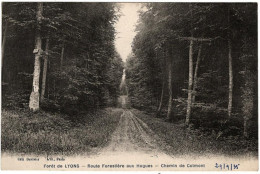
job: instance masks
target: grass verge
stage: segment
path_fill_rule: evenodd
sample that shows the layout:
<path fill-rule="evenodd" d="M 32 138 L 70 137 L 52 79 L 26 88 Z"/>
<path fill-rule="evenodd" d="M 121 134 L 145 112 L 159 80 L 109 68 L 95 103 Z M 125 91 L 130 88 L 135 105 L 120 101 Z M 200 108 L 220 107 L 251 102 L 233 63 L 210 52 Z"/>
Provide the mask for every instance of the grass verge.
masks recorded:
<path fill-rule="evenodd" d="M 1 143 L 2 152 L 17 153 L 49 154 L 61 154 L 66 155 L 88 153 L 94 149 L 104 147 L 109 141 L 120 119 L 120 115 L 123 113 L 122 109 L 107 108 L 102 110 L 85 115 L 80 117 L 80 121 L 74 122 L 66 118 L 60 114 L 52 114 L 41 111 L 36 114 L 30 112 L 22 111 L 17 112 L 4 110 L 2 112 L 2 135 Z"/>
<path fill-rule="evenodd" d="M 194 155 L 194 156 L 211 154 L 216 155 L 221 155 L 236 156 L 241 155 L 258 156 L 258 147 L 257 140 L 246 140 L 242 137 L 234 136 L 218 138 L 217 140 L 215 135 L 210 135 L 198 129 L 188 129 L 181 123 L 178 124 L 166 122 L 161 118 L 156 118 L 141 111 L 134 109 L 130 110 L 139 118 L 147 124 L 150 128 L 162 141 L 157 141 L 161 148 L 168 154 L 173 156 L 184 155 Z"/>

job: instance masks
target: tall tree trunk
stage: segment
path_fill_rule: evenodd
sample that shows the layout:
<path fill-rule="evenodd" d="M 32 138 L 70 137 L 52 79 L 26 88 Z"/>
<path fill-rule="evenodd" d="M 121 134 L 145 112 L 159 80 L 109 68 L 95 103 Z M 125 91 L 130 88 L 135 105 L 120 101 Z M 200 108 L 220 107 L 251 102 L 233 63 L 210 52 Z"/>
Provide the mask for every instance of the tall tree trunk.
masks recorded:
<path fill-rule="evenodd" d="M 246 138 L 248 138 L 248 119 L 244 119 L 244 125 L 243 123 L 244 128 L 243 131 L 243 136 Z"/>
<path fill-rule="evenodd" d="M 233 76 L 232 61 L 232 53 L 231 55 L 232 49 L 232 45 L 230 37 L 228 40 L 228 48 L 229 52 L 228 50 L 229 54 L 228 52 L 229 66 L 229 90 L 228 105 L 228 115 L 230 119 L 232 111 L 232 107 L 233 91 Z"/>
<path fill-rule="evenodd" d="M 3 69 L 3 65 L 4 59 L 3 61 L 4 57 L 4 54 L 6 41 L 6 37 L 8 28 L 8 21 L 6 21 L 5 28 L 3 33 L 3 37 L 1 51 L 2 51 L 1 56 L 2 60 L 1 63 L 2 71 Z"/>
<path fill-rule="evenodd" d="M 228 35 L 228 54 L 229 70 L 229 89 L 228 106 L 228 116 L 230 119 L 232 111 L 232 107 L 233 91 L 233 77 L 232 60 L 232 47 L 231 36 L 231 32 L 229 28 Z M 230 16 L 229 11 L 230 11 L 228 8 L 228 22 L 230 26 Z"/>
<path fill-rule="evenodd" d="M 48 81 L 50 81 L 48 77 L 47 82 L 48 86 L 47 87 L 47 97 L 49 100 L 50 96 L 50 82 Z"/>
<path fill-rule="evenodd" d="M 64 52 L 65 42 L 65 38 L 63 38 L 62 48 L 61 51 L 60 64 L 60 69 L 62 69 L 64 57 Z"/>
<path fill-rule="evenodd" d="M 246 82 L 245 83 L 244 87 L 242 89 L 242 105 L 243 103 L 242 109 L 244 117 L 244 123 L 243 136 L 246 138 L 250 137 L 249 136 L 248 132 L 249 124 L 248 124 L 250 119 L 252 118 L 253 114 L 253 107 L 254 103 L 253 98 L 254 97 L 253 90 L 253 79 L 249 77 L 249 79 L 245 79 Z M 251 77 L 253 76 L 251 73 Z M 248 73 L 247 71 L 246 73 Z"/>
<path fill-rule="evenodd" d="M 168 120 L 171 119 L 172 111 L 172 103 L 173 105 L 172 100 L 173 100 L 172 91 L 172 60 L 170 56 L 168 59 L 168 63 L 167 61 L 168 65 L 168 88 L 169 94 L 168 107 L 167 118 Z"/>
<path fill-rule="evenodd" d="M 30 96 L 29 107 L 31 110 L 35 111 L 39 110 L 39 88 L 40 70 L 40 66 L 41 48 L 42 43 L 41 38 L 41 29 L 40 24 L 42 20 L 43 7 L 43 3 L 42 2 L 38 2 L 37 5 L 37 12 L 36 16 L 37 20 L 36 37 L 35 52 L 34 50 L 35 56 L 35 60 L 33 78 L 33 86 L 32 91 Z"/>
<path fill-rule="evenodd" d="M 189 125 L 190 121 L 191 110 L 192 102 L 192 92 L 193 76 L 193 47 L 194 41 L 192 40 L 190 40 L 189 53 L 189 78 L 188 91 L 187 108 L 186 120 L 185 124 L 188 125 Z"/>
<path fill-rule="evenodd" d="M 88 62 L 90 58 L 89 53 L 87 51 L 86 64 L 86 69 L 89 70 L 89 62 Z"/>
<path fill-rule="evenodd" d="M 56 95 L 57 97 L 56 92 L 56 80 L 54 78 L 53 83 L 53 88 L 54 100 L 57 101 L 56 99 L 57 99 Z"/>
<path fill-rule="evenodd" d="M 155 115 L 159 116 L 161 112 L 163 101 L 164 94 L 165 88 L 166 75 L 167 69 L 165 68 L 166 66 L 166 60 L 165 56 L 164 58 L 165 54 L 163 54 L 163 62 L 162 66 L 161 64 L 163 73 L 162 76 L 163 74 L 162 83 L 161 95 L 160 97 L 159 106 L 157 110 L 157 114 Z M 157 58 L 157 53 L 156 56 Z"/>
<path fill-rule="evenodd" d="M 165 75 L 163 75 L 163 78 L 162 87 L 160 100 L 158 109 L 157 110 L 157 116 L 159 116 L 162 108 L 163 98 L 164 94 L 165 82 Z"/>
<path fill-rule="evenodd" d="M 196 95 L 195 94 L 197 86 L 198 76 L 198 71 L 201 58 L 201 56 L 202 44 L 200 44 L 198 51 L 197 59 L 196 64 L 195 70 L 194 73 L 194 78 L 193 82 L 194 80 L 193 87 L 192 102 L 192 104 L 194 104 Z"/>
<path fill-rule="evenodd" d="M 44 99 L 45 92 L 46 86 L 46 82 L 47 72 L 48 62 L 49 46 L 49 33 L 46 40 L 46 46 L 45 51 L 44 62 L 42 82 L 41 95 L 41 99 L 40 97 L 41 103 Z"/>
<path fill-rule="evenodd" d="M 50 78 L 47 78 L 47 87 L 48 95 L 48 99 L 50 99 L 50 95 L 51 91 L 50 93 L 51 89 L 51 83 Z M 50 71 L 51 67 L 51 62 L 52 61 L 48 60 L 48 68 Z"/>
<path fill-rule="evenodd" d="M 252 119 L 254 112 L 254 105 L 258 103 L 254 103 L 255 91 L 254 93 L 255 87 L 256 87 L 255 82 L 257 78 L 257 74 L 252 71 L 255 68 L 251 67 L 253 62 L 249 59 L 252 59 L 251 55 L 257 57 L 256 53 L 252 50 L 252 40 L 244 36 L 243 42 L 242 53 L 243 58 L 244 70 L 240 71 L 242 75 L 244 84 L 241 87 L 241 91 L 242 93 L 241 98 L 242 106 L 241 110 L 243 114 L 244 124 L 243 136 L 246 138 L 250 137 L 249 136 L 249 132 L 248 131 L 250 126 L 249 124 L 251 119 Z"/>

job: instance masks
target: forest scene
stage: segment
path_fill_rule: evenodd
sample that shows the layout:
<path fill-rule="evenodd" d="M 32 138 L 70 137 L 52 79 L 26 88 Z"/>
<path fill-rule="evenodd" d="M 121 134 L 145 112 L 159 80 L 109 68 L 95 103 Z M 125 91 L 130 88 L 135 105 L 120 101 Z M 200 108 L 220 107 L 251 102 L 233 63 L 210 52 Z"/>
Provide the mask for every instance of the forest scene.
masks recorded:
<path fill-rule="evenodd" d="M 106 2 L 2 2 L 2 35 L 1 48 L 2 82 L 1 147 L 2 153 L 15 154 L 60 154 L 69 155 L 82 154 L 91 155 L 100 154 L 106 156 L 118 153 L 129 153 L 156 154 L 160 156 L 174 157 L 185 155 L 198 155 L 214 154 L 230 156 L 248 156 L 258 157 L 258 65 L 257 3 L 158 3 L 154 2 L 138 3 L 137 22 L 133 25 L 135 34 L 128 45 L 131 50 L 125 59 L 117 47 L 118 31 L 116 26 L 121 17 L 127 16 L 123 9 L 136 3 L 125 4 Z M 119 44 L 123 49 L 128 44 Z"/>

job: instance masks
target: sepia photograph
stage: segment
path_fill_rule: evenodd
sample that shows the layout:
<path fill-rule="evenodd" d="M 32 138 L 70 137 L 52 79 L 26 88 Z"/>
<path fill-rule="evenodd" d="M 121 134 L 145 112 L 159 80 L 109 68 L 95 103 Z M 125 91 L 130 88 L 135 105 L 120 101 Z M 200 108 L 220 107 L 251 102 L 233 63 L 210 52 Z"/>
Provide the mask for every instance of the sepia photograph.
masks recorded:
<path fill-rule="evenodd" d="M 213 2 L 62 2 L 58 1 L 48 2 L 37 1 L 33 2 L 9 2 L 1 1 L 1 170 L 91 171 L 258 171 L 259 166 L 258 155 L 258 4 L 254 2 Z"/>

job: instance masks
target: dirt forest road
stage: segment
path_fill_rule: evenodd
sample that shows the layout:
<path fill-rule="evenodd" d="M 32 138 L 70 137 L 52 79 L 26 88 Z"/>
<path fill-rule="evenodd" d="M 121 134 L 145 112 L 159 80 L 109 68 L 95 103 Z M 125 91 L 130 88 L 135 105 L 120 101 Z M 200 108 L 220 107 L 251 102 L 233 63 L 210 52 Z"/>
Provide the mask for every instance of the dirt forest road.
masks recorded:
<path fill-rule="evenodd" d="M 120 101 L 124 110 L 119 122 L 118 126 L 113 134 L 110 142 L 108 146 L 101 150 L 94 158 L 100 161 L 109 159 L 109 162 L 123 162 L 132 164 L 140 162 L 141 164 L 150 162 L 155 163 L 164 161 L 171 161 L 173 158 L 163 152 L 159 146 L 157 142 L 159 139 L 159 137 L 156 137 L 154 132 L 140 119 L 133 114 L 130 109 L 126 109 L 127 100 L 125 96 L 121 96 Z"/>
<path fill-rule="evenodd" d="M 204 155 L 200 154 L 195 157 L 190 154 L 184 154 L 180 156 L 173 153 L 178 152 L 177 146 L 182 146 L 181 142 L 176 142 L 176 148 L 169 147 L 162 137 L 160 137 L 147 126 L 148 125 L 135 115 L 136 111 L 127 107 L 128 102 L 126 97 L 121 97 L 120 102 L 122 106 L 123 113 L 121 115 L 117 126 L 111 137 L 109 144 L 103 148 L 93 148 L 92 154 L 84 154 L 84 153 L 71 156 L 64 156 L 65 161 L 55 160 L 57 161 L 47 160 L 45 156 L 41 156 L 39 161 L 22 161 L 17 160 L 20 156 L 2 155 L 2 166 L 5 166 L 4 169 L 23 169 L 30 170 L 35 169 L 54 170 L 60 170 L 60 168 L 45 168 L 44 165 L 50 165 L 76 166 L 76 168 L 65 167 L 61 170 L 80 170 L 103 171 L 162 171 L 187 170 L 216 170 L 215 166 L 216 162 L 224 160 L 226 164 L 241 164 L 241 169 L 246 171 L 248 166 L 255 166 L 251 170 L 258 170 L 258 158 L 231 158 L 221 155 L 213 155 L 215 154 Z M 203 167 L 186 167 L 189 165 L 198 165 Z M 168 155 L 167 152 L 171 152 L 172 156 Z M 57 159 L 53 155 L 51 159 Z M 176 136 L 179 136 L 176 130 Z M 58 158 L 62 158 L 59 154 Z"/>

